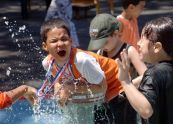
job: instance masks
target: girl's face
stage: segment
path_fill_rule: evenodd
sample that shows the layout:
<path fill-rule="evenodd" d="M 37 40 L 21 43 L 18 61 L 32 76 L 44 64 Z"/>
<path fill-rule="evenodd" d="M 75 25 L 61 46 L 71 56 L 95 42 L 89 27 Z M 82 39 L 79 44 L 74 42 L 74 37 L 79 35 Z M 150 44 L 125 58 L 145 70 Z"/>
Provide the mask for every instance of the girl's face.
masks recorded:
<path fill-rule="evenodd" d="M 51 30 L 47 32 L 47 38 L 46 42 L 43 42 L 43 46 L 44 50 L 45 50 L 54 57 L 57 63 L 61 65 L 62 64 L 63 64 L 67 61 L 70 56 L 71 49 L 72 43 L 72 41 L 66 30 L 63 28 L 56 28 L 56 27 Z"/>
<path fill-rule="evenodd" d="M 154 44 L 150 41 L 144 36 L 141 36 L 141 38 L 137 45 L 138 45 L 139 49 L 139 53 L 140 57 L 144 62 L 153 63 L 154 63 L 155 59 Z"/>

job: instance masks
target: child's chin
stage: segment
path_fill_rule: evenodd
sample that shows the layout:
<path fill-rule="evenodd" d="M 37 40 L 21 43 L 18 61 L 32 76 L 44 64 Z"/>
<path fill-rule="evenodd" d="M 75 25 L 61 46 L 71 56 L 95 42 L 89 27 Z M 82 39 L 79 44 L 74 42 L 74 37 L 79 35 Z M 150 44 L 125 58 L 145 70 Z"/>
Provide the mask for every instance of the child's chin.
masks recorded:
<path fill-rule="evenodd" d="M 60 58 L 65 60 L 67 58 L 66 55 L 64 56 L 59 56 Z"/>

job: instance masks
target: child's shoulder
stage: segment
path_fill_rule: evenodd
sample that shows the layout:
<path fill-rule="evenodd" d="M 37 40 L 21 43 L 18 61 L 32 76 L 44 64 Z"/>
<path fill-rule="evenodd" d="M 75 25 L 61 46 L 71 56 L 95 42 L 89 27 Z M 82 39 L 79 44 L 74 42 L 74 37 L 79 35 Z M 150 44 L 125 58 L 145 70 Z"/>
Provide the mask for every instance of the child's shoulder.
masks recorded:
<path fill-rule="evenodd" d="M 165 70 L 172 69 L 173 71 L 173 61 L 163 61 L 159 62 L 159 63 L 155 65 L 155 68 L 162 69 L 160 70 Z"/>
<path fill-rule="evenodd" d="M 159 75 L 157 74 L 161 75 L 165 74 L 167 71 L 169 74 L 170 71 L 173 72 L 173 61 L 162 61 L 156 64 L 153 64 L 147 69 L 148 73 L 152 74 L 156 74 Z"/>
<path fill-rule="evenodd" d="M 122 15 L 121 14 L 117 16 L 117 18 L 120 22 L 124 24 L 128 23 L 133 22 L 137 23 L 137 18 L 133 18 L 129 20 L 130 19 L 127 19 Z"/>
<path fill-rule="evenodd" d="M 95 62 L 95 58 L 86 52 L 84 51 L 80 51 L 76 53 L 75 58 L 75 62 L 78 63 L 85 63 L 91 61 L 93 61 L 94 60 Z"/>
<path fill-rule="evenodd" d="M 48 55 L 44 58 L 42 62 L 42 66 L 43 66 L 45 70 L 47 70 L 49 66 L 50 61 L 51 63 L 52 57 L 50 54 Z"/>
<path fill-rule="evenodd" d="M 127 45 L 126 50 L 127 48 L 128 55 L 129 53 L 133 54 L 135 51 L 135 53 L 138 52 L 136 48 L 135 47 L 131 45 Z"/>

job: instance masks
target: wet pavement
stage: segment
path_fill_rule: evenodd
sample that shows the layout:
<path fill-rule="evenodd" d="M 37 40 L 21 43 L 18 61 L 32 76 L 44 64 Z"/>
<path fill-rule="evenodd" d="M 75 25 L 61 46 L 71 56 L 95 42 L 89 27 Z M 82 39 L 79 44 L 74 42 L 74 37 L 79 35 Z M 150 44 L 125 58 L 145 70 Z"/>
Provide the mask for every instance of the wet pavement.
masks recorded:
<path fill-rule="evenodd" d="M 31 9 L 29 12 L 29 17 L 27 20 L 23 20 L 21 16 L 20 9 L 20 2 L 17 0 L 1 0 L 0 3 L 0 62 L 0 91 L 8 90 L 24 83 L 38 87 L 44 78 L 45 72 L 41 66 L 41 60 L 45 54 L 41 49 L 41 43 L 39 34 L 40 28 L 45 16 L 46 12 L 46 7 L 44 1 L 40 0 L 31 0 Z M 173 1 L 169 0 L 170 1 L 155 1 L 153 0 L 147 3 L 146 8 L 142 14 L 139 18 L 139 27 L 140 31 L 144 24 L 148 21 L 154 18 L 162 16 L 169 16 L 173 18 Z M 83 49 L 87 49 L 88 44 L 89 40 L 89 24 L 91 20 L 95 15 L 95 8 L 88 10 L 88 16 L 84 18 L 82 10 L 80 11 L 81 19 L 73 19 L 74 23 L 75 23 L 80 43 L 80 47 Z M 122 10 L 120 0 L 116 0 L 115 7 L 115 16 L 119 14 Z M 101 6 L 102 12 L 108 12 L 107 3 L 103 0 L 101 0 Z"/>

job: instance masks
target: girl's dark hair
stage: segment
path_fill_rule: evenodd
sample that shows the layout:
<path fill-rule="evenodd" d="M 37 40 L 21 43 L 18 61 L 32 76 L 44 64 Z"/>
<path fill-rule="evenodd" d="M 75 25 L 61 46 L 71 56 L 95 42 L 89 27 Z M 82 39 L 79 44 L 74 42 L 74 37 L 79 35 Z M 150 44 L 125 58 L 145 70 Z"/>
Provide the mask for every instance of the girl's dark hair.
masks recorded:
<path fill-rule="evenodd" d="M 169 56 L 173 57 L 173 22 L 171 18 L 167 17 L 162 17 L 152 20 L 145 25 L 142 31 L 142 36 L 146 37 L 147 39 L 153 43 L 160 42 L 162 43 L 162 46 L 164 50 Z"/>
<path fill-rule="evenodd" d="M 54 28 L 64 28 L 67 32 L 70 37 L 70 34 L 69 25 L 65 22 L 66 21 L 60 18 L 55 18 L 57 19 L 52 19 L 47 21 L 42 24 L 40 32 L 42 42 L 46 42 L 47 38 L 47 32 L 53 29 Z"/>
<path fill-rule="evenodd" d="M 132 4 L 136 6 L 137 5 L 138 5 L 140 1 L 147 1 L 145 0 L 122 0 L 122 7 L 125 9 L 127 9 L 130 4 Z"/>

